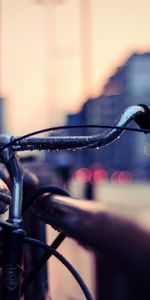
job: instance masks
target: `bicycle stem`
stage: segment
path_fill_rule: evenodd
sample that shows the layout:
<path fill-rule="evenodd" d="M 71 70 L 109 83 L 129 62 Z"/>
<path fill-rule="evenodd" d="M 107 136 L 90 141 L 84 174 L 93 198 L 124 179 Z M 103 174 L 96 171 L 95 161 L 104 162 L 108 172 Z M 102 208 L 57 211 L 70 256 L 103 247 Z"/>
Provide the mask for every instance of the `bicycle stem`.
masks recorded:
<path fill-rule="evenodd" d="M 16 154 L 13 154 L 13 155 L 6 165 L 10 175 L 12 186 L 12 205 L 10 206 L 9 217 L 9 222 L 16 223 L 21 223 L 22 219 L 21 214 L 22 207 L 23 189 L 23 177 L 21 165 L 19 159 Z"/>
<path fill-rule="evenodd" d="M 9 222 L 16 224 L 21 223 L 21 211 L 22 207 L 23 189 L 23 173 L 19 158 L 14 151 L 10 148 L 5 148 L 7 149 L 4 149 L 1 155 L 2 161 L 6 167 L 9 173 L 11 182 L 11 186 L 12 202 L 10 206 L 9 215 Z M 2 136 L 2 140 L 4 144 L 6 144 L 11 141 L 11 136 L 7 135 L 6 136 Z"/>

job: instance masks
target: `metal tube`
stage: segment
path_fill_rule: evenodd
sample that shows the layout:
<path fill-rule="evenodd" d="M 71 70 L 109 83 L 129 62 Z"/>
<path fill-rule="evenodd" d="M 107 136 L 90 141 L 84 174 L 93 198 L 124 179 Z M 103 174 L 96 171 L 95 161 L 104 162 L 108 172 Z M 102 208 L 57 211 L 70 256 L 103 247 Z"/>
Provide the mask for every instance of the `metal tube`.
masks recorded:
<path fill-rule="evenodd" d="M 12 147 L 7 147 L 2 151 L 1 156 L 1 160 L 8 170 L 10 177 L 11 190 L 12 198 L 12 202 L 10 206 L 9 213 L 9 220 L 13 223 L 20 223 L 21 221 L 22 198 L 23 190 L 23 177 L 21 165 L 19 159 L 19 157 L 15 154 L 11 148 Z M 10 135 L 2 135 L 1 138 L 1 144 L 4 146 L 11 142 L 12 138 Z"/>
<path fill-rule="evenodd" d="M 122 127 L 126 126 L 133 120 L 139 116 L 145 114 L 145 109 L 141 106 L 136 105 L 138 106 L 132 106 L 126 109 L 123 113 L 119 121 L 116 125 L 116 127 L 118 126 L 123 128 L 117 128 L 109 130 L 107 130 L 104 134 L 100 134 L 88 136 L 53 136 L 41 138 L 30 138 L 30 137 L 19 140 L 21 138 L 19 137 L 18 136 L 18 141 L 15 142 L 11 147 L 13 151 L 36 150 L 70 150 L 75 149 L 73 150 L 84 149 L 90 149 L 98 147 L 102 147 L 110 143 L 118 137 L 125 129 Z"/>
<path fill-rule="evenodd" d="M 117 262 L 121 262 L 123 266 L 131 271 L 136 270 L 140 271 L 138 274 L 146 280 L 149 278 L 150 272 L 150 230 L 148 230 L 147 226 L 141 225 L 135 212 L 131 218 L 130 212 L 131 208 L 127 204 L 124 214 L 119 212 L 118 208 L 114 209 L 113 205 L 108 205 L 101 203 L 97 203 L 85 200 L 75 199 L 58 195 L 46 195 L 43 197 L 36 199 L 32 210 L 41 220 L 50 225 L 59 231 L 63 230 L 65 234 L 79 241 L 82 245 L 87 246 L 101 253 L 107 254 L 111 258 L 115 257 Z M 129 210 L 129 214 L 127 216 L 127 209 Z M 142 218 L 142 211 L 141 216 Z"/>
<path fill-rule="evenodd" d="M 12 203 L 10 207 L 9 214 L 9 221 L 15 223 L 20 223 L 21 221 L 22 202 L 23 192 L 23 175 L 21 165 L 19 159 L 16 154 L 13 154 L 9 161 L 7 162 L 6 166 L 9 172 L 11 180 L 12 198 Z"/>

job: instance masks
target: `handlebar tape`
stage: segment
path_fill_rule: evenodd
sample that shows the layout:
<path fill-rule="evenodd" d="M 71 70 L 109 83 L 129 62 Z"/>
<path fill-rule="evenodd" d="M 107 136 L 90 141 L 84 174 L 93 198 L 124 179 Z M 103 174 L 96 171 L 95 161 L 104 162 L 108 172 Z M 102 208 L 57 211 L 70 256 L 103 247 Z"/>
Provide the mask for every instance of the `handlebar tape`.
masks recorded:
<path fill-rule="evenodd" d="M 150 130 L 150 106 L 142 104 L 139 104 L 139 106 L 143 107 L 145 111 L 144 113 L 140 114 L 137 116 L 136 115 L 135 122 L 138 124 L 140 128 L 145 129 L 146 129 Z"/>

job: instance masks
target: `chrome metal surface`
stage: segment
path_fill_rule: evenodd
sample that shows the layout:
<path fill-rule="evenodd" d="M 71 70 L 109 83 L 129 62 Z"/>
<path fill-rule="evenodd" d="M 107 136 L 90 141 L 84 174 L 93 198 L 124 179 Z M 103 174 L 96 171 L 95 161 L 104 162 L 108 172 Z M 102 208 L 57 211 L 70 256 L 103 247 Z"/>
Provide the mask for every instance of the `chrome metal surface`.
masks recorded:
<path fill-rule="evenodd" d="M 40 138 L 26 138 L 22 140 L 17 142 L 13 145 L 12 144 L 12 149 L 13 151 L 36 150 L 71 150 L 75 150 L 90 149 L 104 146 L 110 143 L 116 139 L 125 130 L 122 128 L 116 128 L 114 129 L 108 130 L 103 134 L 99 134 L 88 136 L 55 136 Z M 143 107 L 136 105 L 138 106 L 132 106 L 126 109 L 121 116 L 120 120 L 114 125 L 116 126 L 123 127 L 128 125 L 132 120 L 139 115 L 145 113 L 145 111 Z"/>
<path fill-rule="evenodd" d="M 9 214 L 9 221 L 13 223 L 20 223 L 21 221 L 22 200 L 23 188 L 23 177 L 22 170 L 19 159 L 16 155 L 15 153 L 11 158 L 6 165 L 7 168 L 9 172 L 11 180 L 12 203 L 10 207 Z"/>

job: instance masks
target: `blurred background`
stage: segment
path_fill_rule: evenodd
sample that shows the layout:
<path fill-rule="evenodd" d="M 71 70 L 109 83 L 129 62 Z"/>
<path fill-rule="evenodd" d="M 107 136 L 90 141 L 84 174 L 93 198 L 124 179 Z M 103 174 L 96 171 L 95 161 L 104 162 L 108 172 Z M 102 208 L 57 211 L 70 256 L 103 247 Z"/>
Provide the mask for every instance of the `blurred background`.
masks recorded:
<path fill-rule="evenodd" d="M 150 106 L 150 0 L 104 0 L 0 0 L 0 133 L 7 132 L 13 135 L 19 135 L 46 127 L 61 125 L 98 124 L 112 125 L 126 107 L 142 103 Z M 50 153 L 24 159 L 24 165 L 38 172 L 42 182 L 56 183 L 68 189 L 73 196 L 99 201 L 129 201 L 139 201 L 148 198 L 150 174 L 150 139 L 147 135 L 128 132 L 121 138 L 108 147 L 91 151 L 70 153 L 71 152 Z M 95 294 L 95 259 L 94 255 L 78 246 L 75 242 L 67 240 L 61 251 L 66 252 L 72 261 L 80 270 L 93 292 Z M 54 300 L 63 299 L 83 299 L 70 277 L 62 281 L 58 276 L 63 269 L 54 261 L 50 270 L 52 280 L 50 287 Z M 93 134 L 101 131 L 81 128 L 73 131 L 67 130 L 58 134 L 83 135 Z M 48 241 L 52 240 L 54 233 L 47 230 Z M 67 276 L 65 271 L 61 277 Z"/>

